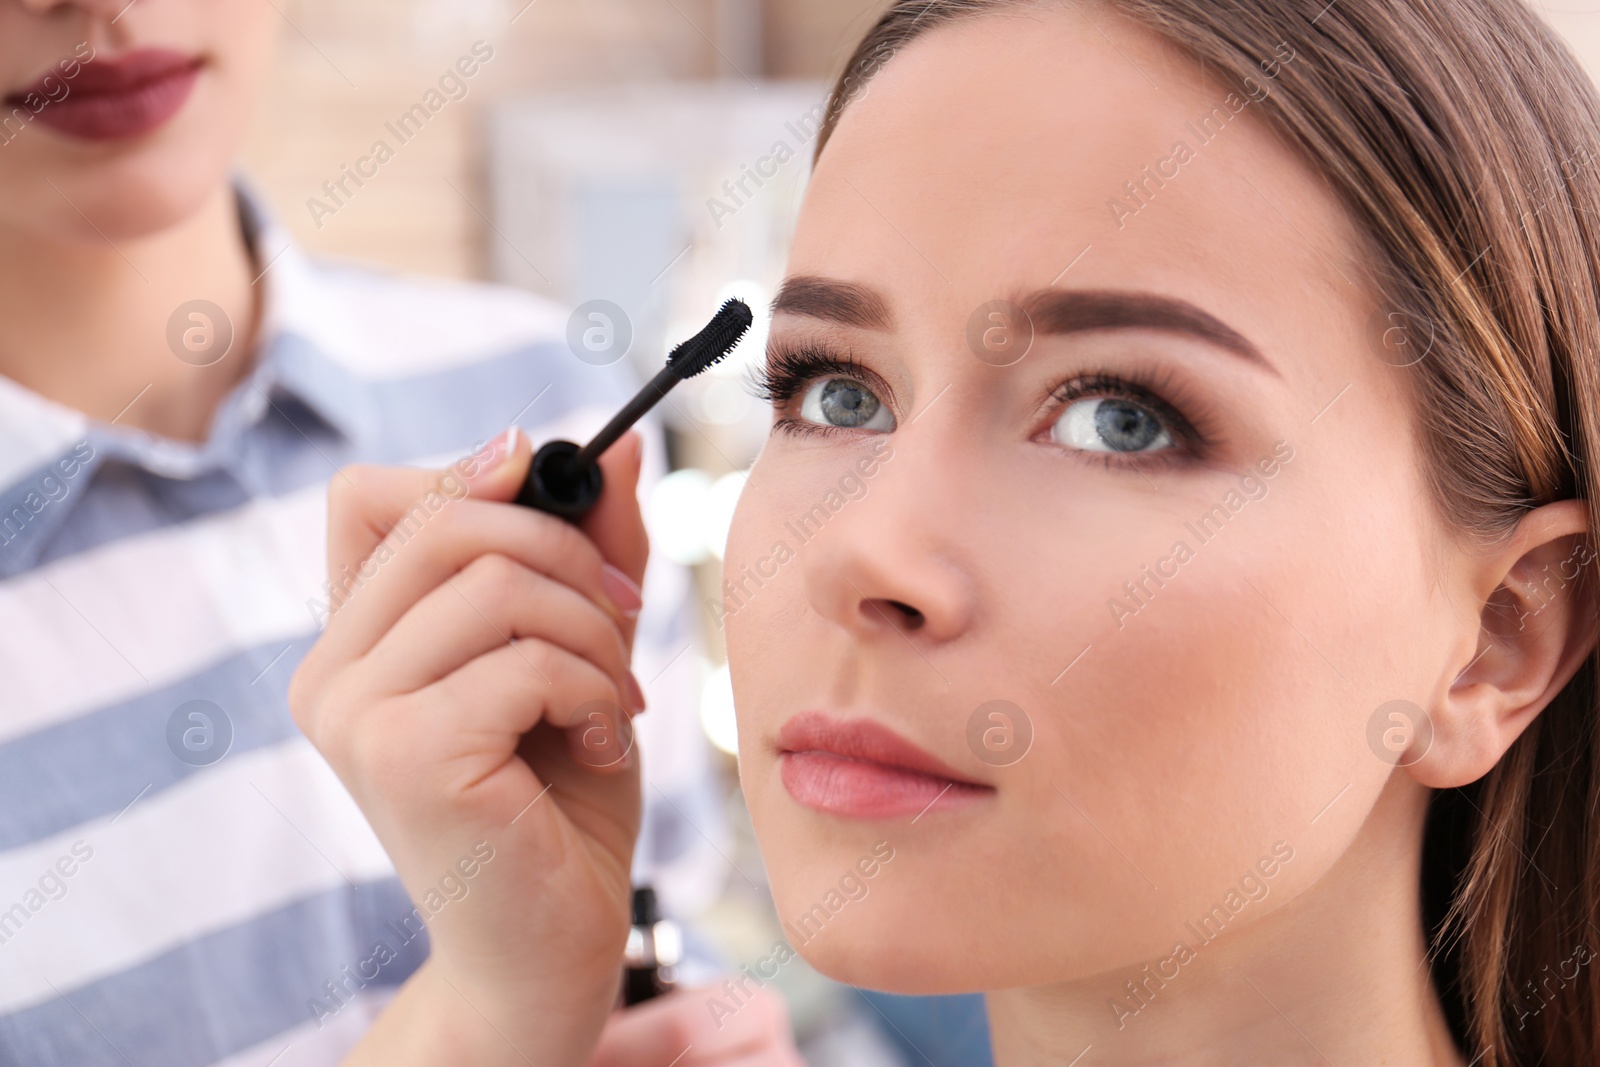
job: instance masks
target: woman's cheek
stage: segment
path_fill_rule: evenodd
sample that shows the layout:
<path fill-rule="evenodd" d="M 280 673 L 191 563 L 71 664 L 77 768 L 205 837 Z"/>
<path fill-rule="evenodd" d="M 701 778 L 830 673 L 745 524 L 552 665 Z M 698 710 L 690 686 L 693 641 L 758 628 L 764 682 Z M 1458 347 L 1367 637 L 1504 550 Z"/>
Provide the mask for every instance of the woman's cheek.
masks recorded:
<path fill-rule="evenodd" d="M 1338 678 L 1260 593 L 1285 588 L 1284 604 L 1293 605 L 1292 584 L 1275 576 L 1273 557 L 1241 543 L 1231 551 L 1220 545 L 1194 559 L 1124 626 L 1097 642 L 1059 682 L 1062 777 L 1078 791 L 1074 798 L 1117 842 L 1158 885 L 1188 885 L 1210 856 L 1243 856 L 1303 825 L 1348 779 Z M 1150 818 L 1153 803 L 1170 807 L 1166 818 Z"/>
<path fill-rule="evenodd" d="M 792 652 L 775 622 L 774 613 L 782 609 L 792 612 L 797 606 L 791 601 L 802 595 L 799 584 L 789 584 L 797 572 L 797 561 L 789 552 L 773 549 L 782 539 L 781 509 L 761 487 L 778 480 L 758 463 L 736 507 L 724 553 L 721 582 L 713 614 L 723 633 L 735 691 L 735 708 L 739 729 L 742 766 L 764 764 L 769 755 L 750 744 L 764 724 L 769 694 L 780 691 Z"/>

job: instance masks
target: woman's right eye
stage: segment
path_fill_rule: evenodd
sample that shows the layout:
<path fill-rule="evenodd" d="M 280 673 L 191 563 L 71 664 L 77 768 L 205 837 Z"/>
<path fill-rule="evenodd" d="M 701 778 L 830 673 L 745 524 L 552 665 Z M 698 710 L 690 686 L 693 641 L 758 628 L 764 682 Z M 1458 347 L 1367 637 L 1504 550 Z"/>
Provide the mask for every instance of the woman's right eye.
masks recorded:
<path fill-rule="evenodd" d="M 863 384 L 853 379 L 834 377 L 819 380 L 806 388 L 802 398 L 800 413 L 802 419 L 826 427 L 887 431 L 893 429 L 895 424 L 891 411 Z"/>

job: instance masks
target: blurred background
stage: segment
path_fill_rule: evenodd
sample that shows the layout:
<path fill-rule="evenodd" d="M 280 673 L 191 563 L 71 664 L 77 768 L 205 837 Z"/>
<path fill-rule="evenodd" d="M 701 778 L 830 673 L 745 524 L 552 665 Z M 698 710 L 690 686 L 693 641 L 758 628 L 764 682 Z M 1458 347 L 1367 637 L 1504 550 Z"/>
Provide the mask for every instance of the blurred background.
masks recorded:
<path fill-rule="evenodd" d="M 722 298 L 740 295 L 757 311 L 757 325 L 729 360 L 677 390 L 661 409 L 674 470 L 644 503 L 655 551 L 692 568 L 696 583 L 700 722 L 716 756 L 729 833 L 716 889 L 687 921 L 731 971 L 767 954 L 780 934 L 737 787 L 732 702 L 719 629 L 708 607 L 719 599 L 721 552 L 729 515 L 766 430 L 767 410 L 745 388 L 745 368 L 764 348 L 765 316 L 806 179 L 827 86 L 885 0 L 269 0 L 282 16 L 280 54 L 243 155 L 244 169 L 290 231 L 310 252 L 386 265 L 393 270 L 506 283 L 530 289 L 577 310 L 569 339 L 581 359 L 629 361 L 642 374 L 655 371 L 670 345 L 695 331 Z M 868 994 L 828 982 L 796 961 L 778 973 L 808 1060 L 817 1065 L 983 1067 L 989 1063 L 981 1004 L 974 998 L 904 998 Z M 1591 73 L 1600 70 L 1600 13 L 1571 3 L 1535 6 L 1574 46 Z"/>

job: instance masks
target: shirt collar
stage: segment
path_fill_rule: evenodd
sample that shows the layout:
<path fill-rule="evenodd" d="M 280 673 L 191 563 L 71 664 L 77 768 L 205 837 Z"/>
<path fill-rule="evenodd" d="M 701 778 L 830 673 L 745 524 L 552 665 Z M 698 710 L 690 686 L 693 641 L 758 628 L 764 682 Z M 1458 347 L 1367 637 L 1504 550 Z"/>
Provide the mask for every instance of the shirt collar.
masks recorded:
<path fill-rule="evenodd" d="M 333 357 L 338 352 L 358 346 L 362 331 L 340 303 L 331 297 L 324 269 L 311 260 L 283 226 L 247 178 L 237 174 L 234 184 L 242 225 L 259 273 L 256 283 L 264 288 L 258 359 L 255 388 L 270 398 L 276 390 L 295 397 L 344 438 L 353 441 L 369 440 L 378 428 L 379 416 L 371 388 L 347 369 L 346 363 Z"/>

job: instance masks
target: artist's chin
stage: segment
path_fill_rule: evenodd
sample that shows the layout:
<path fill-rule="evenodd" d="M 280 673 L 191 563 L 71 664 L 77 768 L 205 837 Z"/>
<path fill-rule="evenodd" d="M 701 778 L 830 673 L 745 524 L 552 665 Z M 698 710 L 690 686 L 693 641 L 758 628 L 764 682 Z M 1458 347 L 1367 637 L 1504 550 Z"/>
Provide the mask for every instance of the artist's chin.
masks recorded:
<path fill-rule="evenodd" d="M 72 140 L 45 129 L 27 131 L 31 144 L 23 145 L 21 138 L 6 148 L 31 151 L 29 165 L 48 175 L 60 191 L 49 196 L 68 199 L 73 207 L 66 209 L 73 219 L 92 218 L 92 225 L 84 221 L 82 239 L 91 244 L 117 243 L 160 234 L 194 216 L 218 190 L 219 178 L 227 173 L 233 149 L 232 138 L 214 136 L 217 121 L 210 111 L 186 110 L 160 129 L 131 143 Z M 190 102 L 193 109 L 203 102 Z"/>

